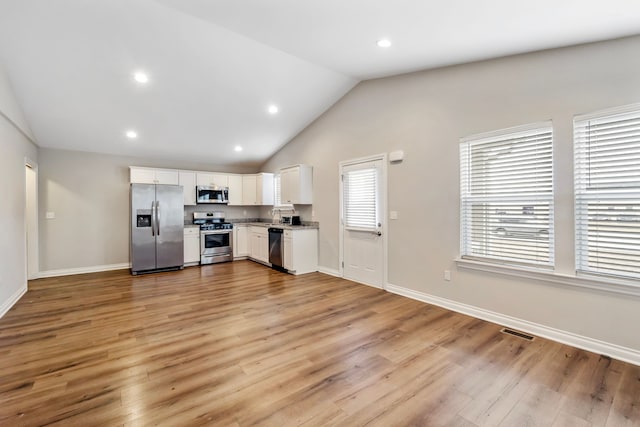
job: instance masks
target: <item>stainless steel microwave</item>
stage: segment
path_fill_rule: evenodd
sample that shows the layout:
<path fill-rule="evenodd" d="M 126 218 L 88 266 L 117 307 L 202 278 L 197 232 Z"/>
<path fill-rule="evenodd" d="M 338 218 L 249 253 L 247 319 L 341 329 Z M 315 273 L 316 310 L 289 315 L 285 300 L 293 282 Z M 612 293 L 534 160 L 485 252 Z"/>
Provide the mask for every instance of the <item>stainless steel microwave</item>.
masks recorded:
<path fill-rule="evenodd" d="M 196 200 L 197 204 L 224 204 L 228 203 L 228 187 L 206 186 L 196 186 Z"/>

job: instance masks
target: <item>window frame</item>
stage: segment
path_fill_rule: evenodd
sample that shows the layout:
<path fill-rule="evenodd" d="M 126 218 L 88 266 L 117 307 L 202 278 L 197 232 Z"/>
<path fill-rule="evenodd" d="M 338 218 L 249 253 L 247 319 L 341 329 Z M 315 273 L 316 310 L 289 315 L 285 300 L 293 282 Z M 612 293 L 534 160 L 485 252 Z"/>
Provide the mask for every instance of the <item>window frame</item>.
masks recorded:
<path fill-rule="evenodd" d="M 593 253 L 594 263 L 598 263 L 597 259 L 602 257 L 597 250 L 591 253 L 589 241 L 590 234 L 589 225 L 589 202 L 595 203 L 614 204 L 640 200 L 640 185 L 632 186 L 624 184 L 612 187 L 606 187 L 590 186 L 585 180 L 591 179 L 591 159 L 586 159 L 590 154 L 589 150 L 599 141 L 591 142 L 590 136 L 583 136 L 584 129 L 592 127 L 591 122 L 597 122 L 593 126 L 617 122 L 624 118 L 640 120 L 640 103 L 574 116 L 573 125 L 573 141 L 574 181 L 573 185 L 574 199 L 574 254 L 576 275 L 587 278 L 592 277 L 607 280 L 621 280 L 636 284 L 640 278 L 640 271 L 635 272 L 620 270 L 616 272 L 609 268 L 589 266 L 589 258 Z M 598 235 L 597 229 L 591 236 Z M 637 142 L 640 148 L 640 134 Z M 606 223 L 602 232 L 606 232 Z"/>
<path fill-rule="evenodd" d="M 547 271 L 553 271 L 555 267 L 555 243 L 554 220 L 555 201 L 554 168 L 554 132 L 552 120 L 540 122 L 468 136 L 460 139 L 460 253 L 460 259 L 496 265 L 505 265 L 517 268 L 536 269 Z M 483 197 L 473 193 L 471 189 L 473 181 L 470 154 L 473 146 L 504 142 L 539 135 L 543 137 L 548 134 L 550 147 L 545 147 L 549 160 L 548 189 L 538 195 L 533 192 L 525 192 L 518 195 L 517 191 L 513 190 L 507 195 L 491 194 Z M 470 237 L 474 230 L 473 220 L 474 216 L 472 209 L 474 204 L 480 204 L 484 202 L 488 204 L 493 203 L 512 204 L 514 208 L 520 203 L 524 214 L 524 208 L 533 205 L 547 204 L 548 208 L 544 220 L 548 233 L 547 244 L 544 248 L 544 253 L 549 255 L 542 261 L 518 260 L 505 256 L 491 256 L 475 253 L 471 246 L 473 241 Z M 489 235 L 493 226 L 483 229 L 485 234 Z"/>

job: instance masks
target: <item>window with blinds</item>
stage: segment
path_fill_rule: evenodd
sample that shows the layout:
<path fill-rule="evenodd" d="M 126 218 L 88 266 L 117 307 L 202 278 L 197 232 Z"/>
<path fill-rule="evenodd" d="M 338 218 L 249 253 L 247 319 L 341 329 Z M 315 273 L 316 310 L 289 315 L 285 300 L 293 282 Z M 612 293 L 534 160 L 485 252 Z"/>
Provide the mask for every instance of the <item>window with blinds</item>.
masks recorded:
<path fill-rule="evenodd" d="M 377 168 L 371 168 L 352 170 L 346 171 L 343 176 L 344 184 L 344 215 L 345 227 L 352 229 L 367 230 L 376 230 L 378 222 L 377 213 L 377 199 L 378 173 Z"/>
<path fill-rule="evenodd" d="M 579 272 L 621 276 L 627 278 L 640 278 L 640 104 L 616 111 L 576 117 L 574 121 L 575 203 L 576 268 Z"/>
<path fill-rule="evenodd" d="M 274 177 L 274 206 L 281 206 L 281 175 L 279 174 L 275 174 Z"/>
<path fill-rule="evenodd" d="M 554 265 L 553 201 L 553 164 L 552 159 L 553 135 L 551 122 L 539 124 L 461 139 L 460 151 L 461 191 L 461 256 L 465 258 L 478 258 L 494 262 L 529 265 L 548 268 Z"/>

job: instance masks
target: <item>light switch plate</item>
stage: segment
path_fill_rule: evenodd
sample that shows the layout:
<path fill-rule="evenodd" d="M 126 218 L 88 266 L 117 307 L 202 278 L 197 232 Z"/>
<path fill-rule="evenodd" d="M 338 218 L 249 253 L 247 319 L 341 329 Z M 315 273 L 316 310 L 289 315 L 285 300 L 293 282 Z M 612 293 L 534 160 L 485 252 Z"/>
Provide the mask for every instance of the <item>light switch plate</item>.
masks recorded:
<path fill-rule="evenodd" d="M 46 212 L 46 219 L 55 219 L 55 212 L 51 212 L 50 210 L 50 212 Z"/>
<path fill-rule="evenodd" d="M 396 211 L 390 211 L 389 216 L 390 219 L 393 220 L 397 220 L 398 218 L 398 212 Z"/>

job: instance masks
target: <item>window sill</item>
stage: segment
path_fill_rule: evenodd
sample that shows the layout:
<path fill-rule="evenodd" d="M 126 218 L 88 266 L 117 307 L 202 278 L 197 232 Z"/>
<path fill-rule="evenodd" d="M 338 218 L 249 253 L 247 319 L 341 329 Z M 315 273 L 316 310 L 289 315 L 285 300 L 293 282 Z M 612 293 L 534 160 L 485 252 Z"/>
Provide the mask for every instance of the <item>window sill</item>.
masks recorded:
<path fill-rule="evenodd" d="M 487 262 L 458 258 L 454 260 L 459 268 L 500 274 L 564 285 L 575 287 L 592 289 L 608 293 L 636 296 L 640 296 L 640 285 L 637 281 L 586 275 L 576 275 L 562 274 L 543 269 L 530 268 L 510 265 L 496 264 Z"/>

